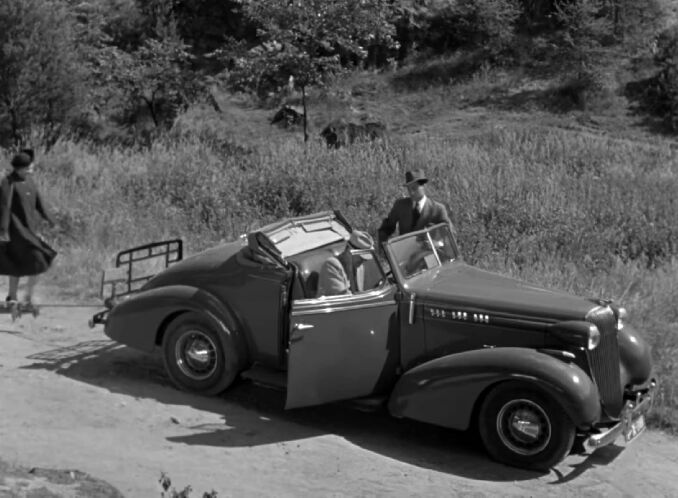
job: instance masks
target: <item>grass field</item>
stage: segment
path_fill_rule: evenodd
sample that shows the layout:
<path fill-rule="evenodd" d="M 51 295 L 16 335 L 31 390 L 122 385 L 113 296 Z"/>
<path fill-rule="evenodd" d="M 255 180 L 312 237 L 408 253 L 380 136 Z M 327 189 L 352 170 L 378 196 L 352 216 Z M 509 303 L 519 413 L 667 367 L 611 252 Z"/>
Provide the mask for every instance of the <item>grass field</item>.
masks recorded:
<path fill-rule="evenodd" d="M 374 232 L 395 198 L 405 195 L 401 185 L 404 170 L 423 166 L 431 179 L 429 194 L 448 205 L 465 261 L 551 287 L 595 297 L 618 298 L 630 311 L 630 321 L 652 343 L 661 390 L 651 418 L 654 425 L 678 431 L 678 203 L 678 160 L 674 141 L 624 129 L 622 133 L 597 134 L 572 126 L 573 116 L 517 115 L 458 104 L 460 92 L 477 96 L 495 89 L 487 72 L 449 89 L 408 90 L 399 94 L 380 80 L 366 86 L 369 76 L 353 77 L 353 88 L 362 85 L 363 100 L 352 104 L 397 126 L 387 142 L 330 151 L 314 140 L 304 146 L 299 135 L 275 130 L 267 124 L 269 112 L 229 103 L 225 117 L 197 113 L 181 129 L 143 150 L 109 148 L 63 141 L 41 155 L 37 180 L 56 213 L 59 226 L 47 234 L 62 252 L 46 279 L 75 299 L 95 297 L 101 268 L 109 266 L 118 249 L 175 236 L 183 237 L 189 254 L 281 217 L 339 208 L 354 226 Z M 328 99 L 312 119 L 315 133 L 327 119 L 343 113 L 341 102 Z"/>

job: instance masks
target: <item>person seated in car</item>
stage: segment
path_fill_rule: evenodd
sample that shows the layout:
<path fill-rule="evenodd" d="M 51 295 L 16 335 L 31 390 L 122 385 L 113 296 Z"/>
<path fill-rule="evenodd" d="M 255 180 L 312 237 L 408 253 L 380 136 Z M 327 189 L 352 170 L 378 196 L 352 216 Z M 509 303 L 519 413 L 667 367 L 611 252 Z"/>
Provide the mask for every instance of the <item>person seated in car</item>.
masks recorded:
<path fill-rule="evenodd" d="M 344 250 L 337 256 L 332 255 L 323 265 L 319 273 L 318 282 L 318 297 L 337 295 L 350 294 L 364 290 L 363 285 L 364 279 L 363 256 L 350 254 L 352 249 L 366 250 L 373 249 L 374 245 L 372 237 L 366 232 L 354 230 L 346 244 Z"/>

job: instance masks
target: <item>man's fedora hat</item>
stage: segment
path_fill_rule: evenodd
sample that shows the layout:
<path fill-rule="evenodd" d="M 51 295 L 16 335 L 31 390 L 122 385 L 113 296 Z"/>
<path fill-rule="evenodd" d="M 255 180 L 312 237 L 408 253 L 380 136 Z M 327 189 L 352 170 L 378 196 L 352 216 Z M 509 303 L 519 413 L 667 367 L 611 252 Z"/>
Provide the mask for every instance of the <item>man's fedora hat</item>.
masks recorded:
<path fill-rule="evenodd" d="M 407 186 L 415 182 L 422 184 L 428 182 L 428 179 L 424 173 L 424 171 L 420 169 L 415 170 L 406 172 L 405 177 L 405 182 L 404 186 Z"/>
<path fill-rule="evenodd" d="M 12 168 L 18 169 L 25 168 L 31 165 L 33 159 L 30 154 L 24 152 L 20 152 L 13 157 L 11 161 Z"/>

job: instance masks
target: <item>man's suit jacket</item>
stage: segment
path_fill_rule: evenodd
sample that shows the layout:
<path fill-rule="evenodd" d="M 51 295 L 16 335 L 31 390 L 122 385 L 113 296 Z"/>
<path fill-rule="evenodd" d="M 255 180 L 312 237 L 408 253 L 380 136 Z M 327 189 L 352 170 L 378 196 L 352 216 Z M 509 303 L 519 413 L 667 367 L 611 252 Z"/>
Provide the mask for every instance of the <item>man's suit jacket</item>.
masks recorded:
<path fill-rule="evenodd" d="M 419 216 L 417 222 L 413 224 L 413 201 L 409 197 L 396 200 L 391 209 L 388 215 L 383 221 L 378 231 L 378 236 L 379 246 L 393 234 L 397 225 L 400 235 L 425 228 L 432 225 L 440 223 L 448 223 L 452 232 L 454 233 L 454 228 L 444 205 L 427 197 L 426 201 Z"/>
<path fill-rule="evenodd" d="M 351 287 L 349 279 L 343 266 L 337 257 L 331 255 L 323 264 L 319 273 L 318 280 L 318 288 L 317 297 L 347 294 L 351 294 Z"/>

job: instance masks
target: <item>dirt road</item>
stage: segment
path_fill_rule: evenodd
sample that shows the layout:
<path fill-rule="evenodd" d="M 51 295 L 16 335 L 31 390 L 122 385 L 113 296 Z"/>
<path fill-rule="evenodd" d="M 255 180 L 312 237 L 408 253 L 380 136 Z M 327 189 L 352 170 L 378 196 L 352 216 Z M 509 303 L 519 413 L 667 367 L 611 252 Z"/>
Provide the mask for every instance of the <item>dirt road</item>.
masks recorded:
<path fill-rule="evenodd" d="M 221 398 L 204 398 L 176 391 L 165 377 L 160 359 L 117 346 L 105 337 L 101 328 L 90 330 L 85 323 L 92 310 L 48 308 L 36 319 L 28 316 L 13 324 L 7 315 L 0 315 L 0 496 L 116 496 L 114 488 L 127 497 L 160 497 L 159 477 L 165 471 L 178 491 L 191 484 L 194 497 L 215 489 L 219 497 L 274 496 L 583 496 L 678 496 L 678 440 L 656 432 L 647 432 L 627 448 L 609 446 L 590 456 L 573 455 L 551 472 L 541 475 L 495 464 L 483 453 L 475 436 L 395 419 L 379 413 L 362 413 L 342 405 L 292 411 L 283 410 L 283 394 L 240 383 Z M 86 475 L 99 479 L 98 486 L 83 488 Z"/>

